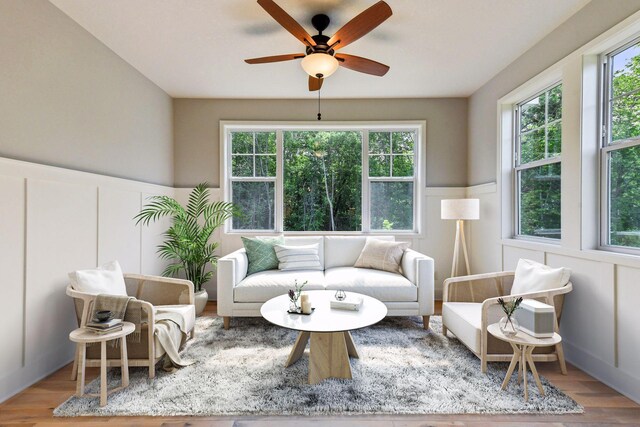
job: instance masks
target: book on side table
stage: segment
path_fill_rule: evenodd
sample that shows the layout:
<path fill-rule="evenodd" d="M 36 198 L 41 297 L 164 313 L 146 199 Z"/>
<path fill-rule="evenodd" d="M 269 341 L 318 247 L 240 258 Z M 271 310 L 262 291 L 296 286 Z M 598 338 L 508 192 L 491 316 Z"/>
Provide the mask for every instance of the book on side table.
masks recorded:
<path fill-rule="evenodd" d="M 122 328 L 122 319 L 112 319 L 105 322 L 101 322 L 91 321 L 86 324 L 86 328 L 98 334 L 105 334 L 121 330 Z"/>
<path fill-rule="evenodd" d="M 342 301 L 336 300 L 330 300 L 330 307 L 333 309 L 346 310 L 355 311 L 359 311 L 362 305 L 363 301 L 362 297 L 353 296 L 349 296 Z"/>

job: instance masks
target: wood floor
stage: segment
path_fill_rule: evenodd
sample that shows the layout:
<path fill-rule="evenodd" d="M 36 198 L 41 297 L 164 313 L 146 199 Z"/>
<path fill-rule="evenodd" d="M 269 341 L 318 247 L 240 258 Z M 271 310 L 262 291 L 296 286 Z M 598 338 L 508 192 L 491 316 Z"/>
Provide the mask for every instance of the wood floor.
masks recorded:
<path fill-rule="evenodd" d="M 112 425 L 133 426 L 157 426 L 272 427 L 329 426 L 334 427 L 368 426 L 379 427 L 385 426 L 404 427 L 443 426 L 510 426 L 515 425 L 538 426 L 601 426 L 623 424 L 640 426 L 640 406 L 617 392 L 572 366 L 569 366 L 569 376 L 562 376 L 556 363 L 542 363 L 537 365 L 541 374 L 545 376 L 555 385 L 585 407 L 585 413 L 577 415 L 451 415 L 387 416 L 303 417 L 102 417 L 53 418 L 52 410 L 75 392 L 75 382 L 70 381 L 71 364 L 63 368 L 0 405 L 0 426 L 18 425 L 22 426 L 79 425 L 83 427 Z M 205 315 L 216 316 L 216 303 L 208 303 Z M 98 368 L 92 368 L 87 371 L 87 378 L 98 377 Z"/>

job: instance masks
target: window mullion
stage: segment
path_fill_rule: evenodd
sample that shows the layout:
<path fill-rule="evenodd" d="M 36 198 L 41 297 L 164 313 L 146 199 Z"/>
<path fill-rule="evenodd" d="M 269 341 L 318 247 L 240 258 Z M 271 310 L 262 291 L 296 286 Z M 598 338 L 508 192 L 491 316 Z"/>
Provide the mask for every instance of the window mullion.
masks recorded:
<path fill-rule="evenodd" d="M 276 188 L 275 213 L 275 222 L 274 224 L 276 232 L 283 232 L 284 228 L 284 220 L 283 216 L 284 208 L 284 188 L 283 183 L 284 169 L 284 163 L 283 159 L 284 155 L 283 130 L 276 130 L 276 171 L 275 184 Z"/>
<path fill-rule="evenodd" d="M 371 228 L 370 219 L 370 198 L 369 163 L 369 130 L 364 130 L 362 133 L 362 164 L 361 183 L 362 187 L 361 194 L 361 228 L 363 232 L 369 232 Z"/>

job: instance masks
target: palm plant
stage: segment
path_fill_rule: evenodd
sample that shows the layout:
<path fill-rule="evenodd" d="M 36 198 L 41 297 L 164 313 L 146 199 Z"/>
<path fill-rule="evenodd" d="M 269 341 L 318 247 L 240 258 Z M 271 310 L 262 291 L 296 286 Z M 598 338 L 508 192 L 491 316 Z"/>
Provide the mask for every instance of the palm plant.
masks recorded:
<path fill-rule="evenodd" d="M 207 183 L 200 183 L 190 194 L 187 206 L 183 207 L 179 202 L 169 196 L 156 196 L 150 197 L 151 202 L 144 206 L 140 213 L 134 217 L 136 224 L 141 223 L 145 225 L 162 217 L 170 216 L 172 220 L 172 225 L 164 234 L 165 240 L 158 248 L 157 252 L 160 258 L 173 261 L 165 269 L 161 275 L 176 277 L 180 272 L 184 272 L 186 279 L 192 281 L 196 292 L 201 290 L 203 284 L 210 280 L 213 274 L 212 269 L 216 267 L 218 256 L 214 253 L 220 244 L 209 241 L 214 231 L 236 213 L 234 205 L 227 202 L 209 202 L 210 193 Z"/>

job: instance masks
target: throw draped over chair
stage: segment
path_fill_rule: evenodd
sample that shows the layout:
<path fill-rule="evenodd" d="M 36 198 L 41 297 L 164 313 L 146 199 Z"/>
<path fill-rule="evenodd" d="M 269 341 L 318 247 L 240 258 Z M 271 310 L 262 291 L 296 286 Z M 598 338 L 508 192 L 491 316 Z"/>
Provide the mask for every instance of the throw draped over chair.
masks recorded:
<path fill-rule="evenodd" d="M 127 342 L 128 358 L 128 366 L 149 367 L 149 378 L 155 378 L 155 364 L 166 354 L 155 335 L 154 327 L 149 325 L 155 325 L 155 315 L 158 310 L 170 311 L 178 313 L 185 319 L 190 338 L 194 337 L 195 316 L 194 295 L 194 287 L 191 281 L 164 277 L 133 274 L 123 274 L 128 294 L 141 301 L 142 311 L 142 320 L 140 342 Z M 66 288 L 66 292 L 74 301 L 78 325 L 83 328 L 93 315 L 93 306 L 97 295 L 76 291 L 70 283 Z M 86 349 L 86 367 L 100 366 L 100 346 L 91 346 Z M 120 349 L 107 346 L 107 366 L 120 366 Z M 72 379 L 76 380 L 77 370 L 77 351 L 72 372 Z M 180 345 L 184 343 L 181 336 L 171 338 Z"/>
<path fill-rule="evenodd" d="M 572 290 L 571 281 L 559 288 L 512 295 L 510 294 L 516 272 L 498 272 L 450 278 L 444 281 L 442 317 L 443 333 L 446 337 L 449 330 L 480 359 L 482 373 L 487 371 L 487 362 L 507 362 L 512 359 L 513 351 L 510 345 L 488 334 L 487 326 L 500 320 L 504 315 L 497 299 L 501 297 L 532 299 L 551 305 L 555 308 L 555 331 L 559 333 L 559 323 L 561 318 L 564 299 L 564 295 Z M 558 361 L 563 374 L 567 373 L 562 344 L 551 347 L 538 347 L 533 354 L 534 362 Z"/>

